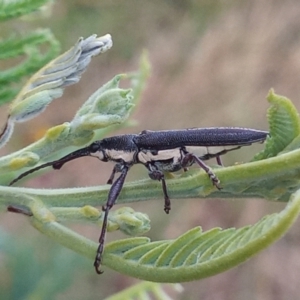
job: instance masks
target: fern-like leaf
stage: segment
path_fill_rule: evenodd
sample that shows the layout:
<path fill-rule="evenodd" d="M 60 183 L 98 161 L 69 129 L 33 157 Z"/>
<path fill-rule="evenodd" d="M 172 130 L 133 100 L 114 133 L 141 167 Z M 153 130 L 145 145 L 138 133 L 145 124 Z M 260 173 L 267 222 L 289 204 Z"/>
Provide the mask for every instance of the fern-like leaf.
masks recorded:
<path fill-rule="evenodd" d="M 265 149 L 259 153 L 254 157 L 254 160 L 259 160 L 264 159 L 275 156 L 286 148 L 300 133 L 300 121 L 299 116 L 297 110 L 291 101 L 285 97 L 276 94 L 271 89 L 267 97 L 270 104 L 271 104 L 267 114 L 268 120 L 269 120 L 270 134 L 266 142 Z"/>
<path fill-rule="evenodd" d="M 23 62 L 7 70 L 1 71 L 0 76 L 0 105 L 1 105 L 10 101 L 16 96 L 19 91 L 16 87 L 12 86 L 12 83 L 20 82 L 24 77 L 34 73 L 51 60 L 55 56 L 57 55 L 60 49 L 59 43 L 48 29 L 40 30 L 30 33 L 22 37 L 18 36 L 13 36 L 7 39 L 0 40 L 0 59 L 16 58 L 22 55 L 25 55 Z M 48 44 L 47 51 L 43 53 L 37 47 Z"/>
<path fill-rule="evenodd" d="M 150 282 L 141 282 L 118 293 L 114 294 L 114 295 L 104 299 L 107 300 L 121 300 L 125 299 L 128 300 L 143 299 L 148 300 L 146 299 L 161 300 L 167 300 L 171 299 L 169 295 L 163 289 L 164 285 L 156 283 Z M 183 287 L 179 284 L 168 284 L 168 287 L 178 293 L 183 291 Z"/>
<path fill-rule="evenodd" d="M 113 242 L 107 245 L 105 249 L 104 260 L 104 264 L 122 273 L 145 280 L 159 282 L 181 282 L 195 280 L 211 276 L 224 271 L 238 265 L 268 246 L 283 235 L 290 227 L 297 217 L 300 211 L 300 190 L 292 198 L 286 207 L 282 212 L 270 215 L 263 218 L 253 226 L 246 226 L 239 229 L 232 228 L 223 230 L 219 228 L 215 228 L 205 232 L 202 231 L 200 227 L 193 228 L 175 240 L 169 241 L 150 242 L 150 240 L 145 238 L 134 238 Z"/>
<path fill-rule="evenodd" d="M 13 18 L 22 16 L 30 13 L 35 11 L 43 5 L 50 1 L 48 0 L 0 0 L 0 21 L 4 21 Z"/>

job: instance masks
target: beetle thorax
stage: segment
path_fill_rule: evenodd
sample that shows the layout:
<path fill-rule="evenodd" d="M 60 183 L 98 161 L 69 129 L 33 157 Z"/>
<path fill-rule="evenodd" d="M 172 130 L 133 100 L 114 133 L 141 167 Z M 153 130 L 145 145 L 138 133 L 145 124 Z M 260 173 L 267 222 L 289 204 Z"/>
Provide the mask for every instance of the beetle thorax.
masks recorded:
<path fill-rule="evenodd" d="M 136 145 L 133 141 L 133 137 L 136 135 L 119 135 L 121 136 L 116 136 L 108 138 L 102 139 L 104 140 L 99 141 L 99 147 L 98 151 L 92 154 L 91 155 L 103 161 L 123 162 L 127 164 L 134 164 L 136 159 L 135 159 L 138 149 Z"/>

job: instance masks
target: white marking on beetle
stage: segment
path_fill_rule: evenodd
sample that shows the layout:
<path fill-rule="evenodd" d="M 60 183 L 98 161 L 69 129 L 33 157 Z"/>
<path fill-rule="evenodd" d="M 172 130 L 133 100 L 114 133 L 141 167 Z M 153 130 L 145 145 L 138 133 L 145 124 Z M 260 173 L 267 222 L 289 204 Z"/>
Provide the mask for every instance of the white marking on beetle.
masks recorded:
<path fill-rule="evenodd" d="M 134 157 L 136 152 L 134 151 L 126 151 L 110 149 L 106 149 L 105 152 L 107 159 L 115 161 L 124 160 L 122 161 L 130 163 L 134 161 Z"/>
<path fill-rule="evenodd" d="M 133 162 L 135 153 L 134 151 L 130 152 L 131 151 L 126 151 L 110 149 L 106 149 L 105 152 L 105 157 L 102 151 L 97 151 L 96 153 L 92 153 L 91 156 L 94 157 L 98 158 L 100 160 L 106 160 L 106 159 L 114 161 L 118 161 L 122 160 L 127 163 L 129 163 Z"/>
<path fill-rule="evenodd" d="M 90 156 L 97 158 L 100 160 L 103 160 L 104 158 L 103 152 L 102 151 L 98 151 L 94 153 L 89 154 L 91 155 Z"/>
<path fill-rule="evenodd" d="M 181 161 L 182 157 L 182 154 L 180 148 L 176 148 L 174 149 L 170 149 L 157 151 L 157 154 L 152 154 L 154 153 L 149 150 L 143 150 L 138 153 L 138 159 L 141 163 L 146 164 L 150 162 L 160 161 L 164 161 L 172 159 L 175 164 Z"/>

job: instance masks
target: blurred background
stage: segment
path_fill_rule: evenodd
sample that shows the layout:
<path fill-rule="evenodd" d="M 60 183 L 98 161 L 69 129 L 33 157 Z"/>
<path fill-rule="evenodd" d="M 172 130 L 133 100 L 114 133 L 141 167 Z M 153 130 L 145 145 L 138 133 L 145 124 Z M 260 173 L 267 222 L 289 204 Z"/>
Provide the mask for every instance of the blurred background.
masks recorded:
<path fill-rule="evenodd" d="M 7 25 L 7 29 L 19 32 L 41 27 L 49 27 L 61 43 L 63 52 L 71 47 L 80 36 L 112 34 L 114 47 L 105 54 L 95 58 L 78 84 L 67 88 L 62 99 L 54 101 L 42 116 L 16 127 L 13 138 L 0 153 L 4 154 L 17 150 L 41 137 L 46 129 L 71 119 L 79 107 L 93 91 L 117 74 L 136 70 L 143 50 L 147 49 L 152 68 L 151 74 L 139 105 L 132 116 L 137 125 L 116 133 L 137 133 L 145 128 L 152 130 L 216 126 L 231 126 L 248 127 L 267 130 L 266 112 L 268 107 L 266 96 L 270 88 L 274 88 L 276 93 L 288 96 L 300 110 L 300 1 L 259 0 L 245 1 L 176 0 L 152 1 L 67 0 L 54 3 L 51 15 Z M 106 272 L 100 277 L 95 275 L 92 263 L 58 245 L 54 245 L 30 226 L 25 217 L 6 213 L 1 215 L 1 243 L 9 240 L 12 246 L 6 251 L 13 257 L 0 256 L 0 284 L 2 291 L 12 286 L 18 286 L 20 290 L 28 288 L 39 280 L 40 284 L 36 289 L 52 284 L 55 279 L 64 282 L 53 299 L 102 299 L 139 281 L 104 268 Z M 236 300 L 241 299 L 299 299 L 298 285 L 300 270 L 300 235 L 297 224 L 278 242 L 242 265 L 219 275 L 198 281 L 183 284 L 183 293 L 174 295 L 174 299 L 201 299 L 205 300 L 226 299 Z M 227 201 L 217 200 L 173 200 L 170 216 L 163 212 L 163 196 L 161 200 L 132 204 L 133 208 L 148 214 L 151 219 L 152 229 L 147 235 L 153 240 L 174 238 L 195 226 L 200 225 L 206 230 L 216 226 L 224 228 L 253 224 L 266 214 L 283 209 L 285 204 L 254 199 Z M 104 184 L 110 174 L 112 166 L 86 158 L 67 165 L 59 172 L 50 172 L 23 184 L 28 187 L 49 188 L 84 186 Z M 228 154 L 222 159 L 225 165 L 249 160 L 263 146 L 259 145 Z M 94 240 L 98 240 L 99 228 L 78 226 L 72 228 Z M 147 177 L 147 171 L 138 165 L 131 171 L 128 181 Z M 125 237 L 119 233 L 110 233 L 107 240 Z M 3 108 L 0 116 L 3 124 L 7 113 Z M 21 291 L 15 291 L 15 299 L 20 299 Z M 19 271 L 12 276 L 12 265 Z M 24 277 L 29 283 L 24 287 Z"/>

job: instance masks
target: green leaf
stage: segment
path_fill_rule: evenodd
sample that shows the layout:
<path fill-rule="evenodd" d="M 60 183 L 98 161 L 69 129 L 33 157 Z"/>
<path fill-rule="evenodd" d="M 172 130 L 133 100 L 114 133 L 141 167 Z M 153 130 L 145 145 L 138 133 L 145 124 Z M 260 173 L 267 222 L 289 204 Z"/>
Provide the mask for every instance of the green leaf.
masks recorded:
<path fill-rule="evenodd" d="M 50 47 L 52 51 L 54 46 L 56 49 L 56 56 L 59 49 L 58 47 L 58 43 L 49 29 L 38 29 L 33 32 L 26 33 L 21 35 L 19 34 L 12 34 L 9 38 L 0 40 L 0 48 L 1 50 L 0 55 L 0 59 L 4 59 L 13 58 L 22 55 L 27 54 L 29 46 L 31 48 L 37 47 L 45 43 L 53 43 Z M 52 41 L 56 41 L 55 43 Z"/>
<path fill-rule="evenodd" d="M 300 121 L 299 116 L 297 110 L 291 101 L 287 98 L 283 96 L 276 95 L 272 89 L 271 89 L 267 97 L 268 100 L 271 105 L 268 111 L 267 116 L 269 121 L 270 133 L 270 137 L 267 138 L 265 149 L 256 155 L 253 160 L 259 160 L 275 156 L 286 148 L 300 133 Z"/>
<path fill-rule="evenodd" d="M 18 89 L 11 84 L 21 81 L 24 77 L 32 74 L 38 70 L 47 63 L 55 56 L 58 54 L 60 46 L 58 42 L 50 31 L 46 29 L 44 29 L 20 36 L 14 35 L 7 39 L 0 40 L 0 59 L 17 58 L 24 54 L 26 58 L 19 64 L 6 70 L 0 71 L 0 82 L 1 86 L 0 93 L 0 105 L 1 105 L 10 101 L 17 95 Z M 39 50 L 38 46 L 44 46 L 48 43 L 47 52 Z"/>
<path fill-rule="evenodd" d="M 21 90 L 10 106 L 8 114 L 8 119 L 3 131 L 0 135 L 0 147 L 6 144 L 13 132 L 14 123 L 19 122 L 23 122 L 33 118 L 45 110 L 52 100 L 60 97 L 63 93 L 63 88 L 69 85 L 76 83 L 80 80 L 82 74 L 90 63 L 92 57 L 108 50 L 112 45 L 111 35 L 107 35 L 100 37 L 93 35 L 85 39 L 81 38 L 78 41 L 72 48 L 47 64 L 32 76 Z M 34 58 L 36 62 L 37 50 L 33 47 L 30 54 L 35 53 Z M 9 74 L 2 74 L 5 79 Z M 91 136 L 91 132 L 89 132 L 88 136 Z"/>
<path fill-rule="evenodd" d="M 2 280 L 0 282 L 0 299 L 57 299 L 57 296 L 68 288 L 74 282 L 74 274 L 82 273 L 88 269 L 86 259 L 75 254 L 59 246 L 39 237 L 32 238 L 21 234 L 17 237 L 10 234 L 0 229 L 0 242 L 1 264 L 0 275 Z M 47 268 L 47 272 L 43 271 Z M 27 275 L 30 271 L 30 276 Z"/>
<path fill-rule="evenodd" d="M 161 300 L 165 299 L 166 300 L 171 299 L 169 295 L 164 291 L 163 286 L 164 285 L 152 282 L 142 282 L 121 291 L 122 292 L 117 293 L 112 296 L 104 299 L 107 300 L 120 300 L 127 299 L 125 300 L 146 299 L 151 299 L 155 300 L 156 299 Z M 178 293 L 178 292 L 182 292 L 183 288 L 180 284 L 168 284 L 169 290 L 170 288 L 173 290 Z"/>
<path fill-rule="evenodd" d="M 40 7 L 48 2 L 51 0 L 8 0 L 10 1 L 4 0 L 0 0 L 0 21 L 2 21 L 21 16 L 37 10 Z"/>
<path fill-rule="evenodd" d="M 281 212 L 266 216 L 254 225 L 250 226 L 246 226 L 239 229 L 232 228 L 223 230 L 216 228 L 203 232 L 200 227 L 193 228 L 175 240 L 154 242 L 140 238 L 123 240 L 110 243 L 105 248 L 103 260 L 103 264 L 121 273 L 145 280 L 157 282 L 182 282 L 196 280 L 214 275 L 229 269 L 245 261 L 265 248 L 281 237 L 291 226 L 297 218 L 300 211 L 300 189 L 291 198 L 285 209 Z"/>

